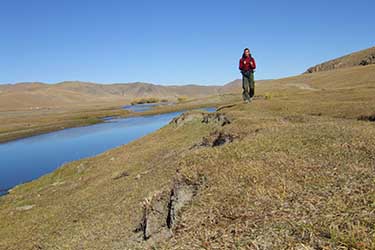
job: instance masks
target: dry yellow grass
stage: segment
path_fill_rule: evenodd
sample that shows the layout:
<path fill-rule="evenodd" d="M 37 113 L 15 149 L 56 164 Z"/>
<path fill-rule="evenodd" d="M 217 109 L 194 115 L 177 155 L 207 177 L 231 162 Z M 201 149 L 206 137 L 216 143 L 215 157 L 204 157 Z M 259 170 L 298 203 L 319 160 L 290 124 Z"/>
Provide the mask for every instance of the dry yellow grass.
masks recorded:
<path fill-rule="evenodd" d="M 63 82 L 55 84 L 31 83 L 21 83 L 13 85 L 0 85 L 0 111 L 20 110 L 24 111 L 44 109 L 57 109 L 78 106 L 106 105 L 113 105 L 117 103 L 129 103 L 134 99 L 148 98 L 167 99 L 171 101 L 176 101 L 178 96 L 186 96 L 190 98 L 194 98 L 206 96 L 219 93 L 221 86 L 201 86 L 197 85 L 169 86 L 158 85 L 146 83 L 110 84 L 101 84 L 82 82 Z"/>
<path fill-rule="evenodd" d="M 332 60 L 323 63 L 312 67 L 307 70 L 306 73 L 311 73 L 315 72 L 328 71 L 335 69 L 352 67 L 355 66 L 366 65 L 375 64 L 375 47 L 372 47 L 367 49 L 352 53 L 348 55 Z"/>
<path fill-rule="evenodd" d="M 216 105 L 232 103 L 219 111 L 232 121 L 223 127 L 216 123 L 202 123 L 197 113 L 180 125 L 171 124 L 143 138 L 95 157 L 67 164 L 56 171 L 33 182 L 17 187 L 8 195 L 0 198 L 0 249 L 201 249 L 375 249 L 375 178 L 375 123 L 356 119 L 361 116 L 372 115 L 375 109 L 375 66 L 368 66 L 300 76 L 268 82 L 257 86 L 257 97 L 251 105 L 242 103 L 240 94 L 218 96 L 209 98 Z M 143 217 L 142 202 L 146 199 L 169 191 L 177 175 L 193 182 L 198 176 L 204 180 L 193 199 L 177 214 L 178 222 L 173 228 L 173 238 L 152 237 L 146 242 L 135 231 Z M 216 147 L 199 146 L 203 139 L 219 133 L 233 135 L 234 141 Z"/>

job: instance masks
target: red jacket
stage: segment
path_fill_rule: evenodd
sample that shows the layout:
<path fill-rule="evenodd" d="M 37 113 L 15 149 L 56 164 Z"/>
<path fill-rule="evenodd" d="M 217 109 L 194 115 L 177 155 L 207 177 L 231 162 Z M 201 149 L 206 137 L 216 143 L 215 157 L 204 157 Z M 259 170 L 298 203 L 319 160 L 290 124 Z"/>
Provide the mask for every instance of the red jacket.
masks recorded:
<path fill-rule="evenodd" d="M 240 59 L 239 68 L 242 71 L 250 71 L 248 70 L 254 71 L 252 70 L 256 69 L 256 63 L 254 58 L 252 57 L 245 57 Z"/>

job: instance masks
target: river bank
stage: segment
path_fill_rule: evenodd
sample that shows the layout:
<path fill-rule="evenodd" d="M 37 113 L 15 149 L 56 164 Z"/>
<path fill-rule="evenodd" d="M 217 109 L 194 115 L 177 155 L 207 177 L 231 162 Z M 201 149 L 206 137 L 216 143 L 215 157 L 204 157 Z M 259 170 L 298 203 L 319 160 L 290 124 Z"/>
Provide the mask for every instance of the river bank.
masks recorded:
<path fill-rule="evenodd" d="M 117 104 L 114 106 L 109 105 L 88 107 L 80 108 L 59 109 L 14 111 L 0 111 L 0 143 L 8 142 L 19 139 L 69 128 L 86 126 L 104 122 L 107 117 L 117 117 L 121 118 L 145 115 L 154 115 L 186 110 L 216 106 L 223 104 L 223 98 L 212 97 L 210 98 L 193 100 L 173 105 L 164 105 L 142 112 L 132 112 L 122 108 L 130 104 Z"/>
<path fill-rule="evenodd" d="M 62 164 L 83 158 L 93 156 L 141 137 L 158 129 L 165 125 L 175 117 L 183 112 L 181 111 L 176 111 L 160 114 L 139 115 L 122 118 L 118 117 L 107 118 L 104 122 L 93 125 L 66 129 L 26 138 L 6 143 L 0 144 L 0 195 L 6 194 L 8 189 L 20 184 L 28 182 L 54 170 Z M 215 111 L 215 108 L 202 108 L 202 111 L 211 112 Z M 18 156 L 23 154 L 23 158 Z"/>

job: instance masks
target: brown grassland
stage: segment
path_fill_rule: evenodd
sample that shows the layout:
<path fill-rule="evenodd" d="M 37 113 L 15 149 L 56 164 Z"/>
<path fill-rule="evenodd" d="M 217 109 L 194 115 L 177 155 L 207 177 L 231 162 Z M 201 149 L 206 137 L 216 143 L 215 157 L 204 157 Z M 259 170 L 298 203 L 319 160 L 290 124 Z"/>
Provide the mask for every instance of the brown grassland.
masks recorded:
<path fill-rule="evenodd" d="M 16 250 L 24 249 L 230 249 L 375 249 L 375 125 L 370 118 L 375 115 L 375 65 L 364 66 L 303 75 L 265 82 L 257 86 L 257 96 L 251 104 L 242 103 L 240 93 L 220 95 L 183 102 L 183 107 L 225 105 L 217 112 L 226 116 L 232 122 L 224 126 L 214 122 L 203 123 L 198 111 L 190 112 L 180 124 L 170 124 L 142 138 L 94 157 L 68 163 L 57 170 L 34 181 L 16 187 L 7 195 L 0 198 L 0 249 Z M 199 183 L 196 193 L 176 214 L 176 222 L 171 229 L 171 237 L 155 233 L 147 240 L 134 231 L 145 217 L 142 203 L 151 204 L 174 185 L 176 179 L 183 179 L 187 183 Z M 214 146 L 202 143 L 203 138 L 211 137 L 215 132 L 232 136 L 233 140 Z M 163 112 L 177 108 L 173 107 L 163 107 Z M 160 230 L 168 226 L 161 224 Z M 162 112 L 157 109 L 151 112 Z"/>

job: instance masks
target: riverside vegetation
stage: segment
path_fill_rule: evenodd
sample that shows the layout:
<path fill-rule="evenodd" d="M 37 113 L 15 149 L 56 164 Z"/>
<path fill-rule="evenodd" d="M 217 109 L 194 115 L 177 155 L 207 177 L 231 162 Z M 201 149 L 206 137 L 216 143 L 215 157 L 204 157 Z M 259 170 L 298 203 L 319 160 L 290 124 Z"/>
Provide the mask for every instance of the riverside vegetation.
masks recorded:
<path fill-rule="evenodd" d="M 251 104 L 242 103 L 239 93 L 213 96 L 194 100 L 216 104 L 219 110 L 213 114 L 197 111 L 187 112 L 159 130 L 142 138 L 94 157 L 66 164 L 57 170 L 32 182 L 15 187 L 10 194 L 0 198 L 0 249 L 371 249 L 375 249 L 375 125 L 373 121 L 375 106 L 375 64 L 303 75 L 265 82 L 257 86 L 257 96 Z"/>

